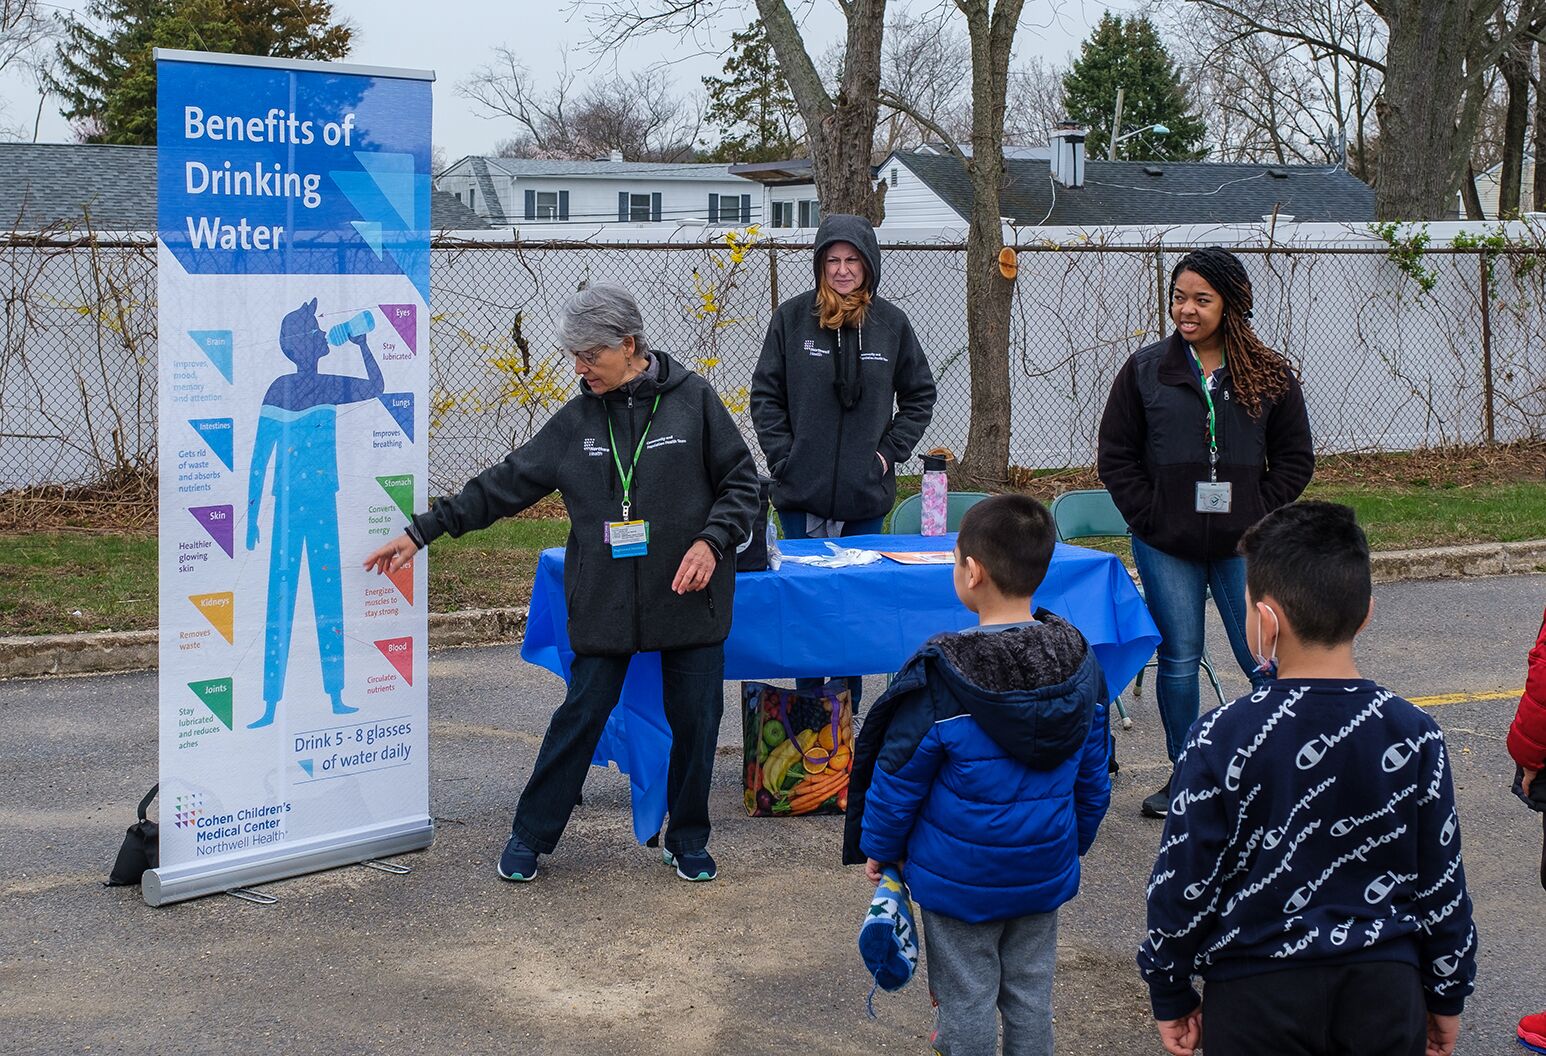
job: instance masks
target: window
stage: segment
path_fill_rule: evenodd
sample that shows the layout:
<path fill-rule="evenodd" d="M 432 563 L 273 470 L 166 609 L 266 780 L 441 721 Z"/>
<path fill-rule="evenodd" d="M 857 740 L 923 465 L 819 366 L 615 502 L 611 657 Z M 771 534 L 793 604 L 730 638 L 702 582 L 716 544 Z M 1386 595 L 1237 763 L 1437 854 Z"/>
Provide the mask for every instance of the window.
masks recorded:
<path fill-rule="evenodd" d="M 629 194 L 629 222 L 649 222 L 651 218 L 651 196 L 647 194 Z"/>
<path fill-rule="evenodd" d="M 798 202 L 799 228 L 813 228 L 820 226 L 821 214 L 818 201 L 807 199 Z"/>
<path fill-rule="evenodd" d="M 468 191 L 467 204 L 469 208 L 475 208 L 475 190 L 469 187 Z"/>
<path fill-rule="evenodd" d="M 559 209 L 558 192 L 543 192 L 539 191 L 536 195 L 536 214 L 535 219 L 542 220 L 559 220 Z"/>
<path fill-rule="evenodd" d="M 744 222 L 740 208 L 740 197 L 735 195 L 721 195 L 718 221 L 723 224 L 739 224 Z"/>
<path fill-rule="evenodd" d="M 771 203 L 773 216 L 773 227 L 778 228 L 791 228 L 795 226 L 795 220 L 794 213 L 796 204 L 792 201 L 775 201 Z"/>

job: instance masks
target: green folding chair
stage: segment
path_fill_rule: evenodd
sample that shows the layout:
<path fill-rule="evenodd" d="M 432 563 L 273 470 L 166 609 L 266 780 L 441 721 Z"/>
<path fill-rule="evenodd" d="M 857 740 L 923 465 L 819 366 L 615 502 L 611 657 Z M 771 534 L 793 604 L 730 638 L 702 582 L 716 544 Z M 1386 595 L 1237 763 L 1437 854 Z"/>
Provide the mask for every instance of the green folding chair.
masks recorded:
<path fill-rule="evenodd" d="M 914 494 L 902 500 L 893 510 L 887 534 L 914 535 L 921 534 L 922 494 Z M 956 531 L 965 512 L 977 503 L 990 497 L 987 493 L 962 491 L 947 493 L 947 531 Z"/>
<path fill-rule="evenodd" d="M 1067 492 L 1056 497 L 1051 506 L 1051 513 L 1059 540 L 1065 542 L 1094 538 L 1131 537 L 1130 529 L 1108 492 L 1102 488 Z M 1201 659 L 1201 666 L 1208 676 L 1221 706 L 1226 699 L 1211 659 L 1204 648 Z M 1144 671 L 1158 663 L 1152 660 L 1135 678 L 1133 693 L 1135 699 L 1141 699 Z M 1115 701 L 1124 729 L 1130 729 L 1132 724 L 1118 694 Z M 1140 596 L 1143 588 L 1139 583 Z"/>

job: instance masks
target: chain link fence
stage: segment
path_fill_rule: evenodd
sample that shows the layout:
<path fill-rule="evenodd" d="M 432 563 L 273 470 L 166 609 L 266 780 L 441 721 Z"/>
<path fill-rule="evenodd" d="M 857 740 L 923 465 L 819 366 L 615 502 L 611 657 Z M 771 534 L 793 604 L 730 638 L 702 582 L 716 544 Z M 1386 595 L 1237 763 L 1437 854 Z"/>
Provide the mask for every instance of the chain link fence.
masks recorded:
<path fill-rule="evenodd" d="M 1254 324 L 1265 341 L 1289 355 L 1301 371 L 1318 447 L 1323 451 L 1386 450 L 1535 438 L 1546 435 L 1546 253 L 1520 247 L 1428 249 L 1418 261 L 1382 247 L 1243 246 L 1232 247 L 1244 257 L 1256 290 Z M 587 281 L 609 280 L 633 290 L 643 307 L 649 343 L 672 353 L 714 384 L 755 450 L 747 392 L 771 310 L 813 284 L 811 246 L 760 242 L 733 231 L 722 241 L 693 244 L 437 243 L 432 256 L 430 458 L 431 490 L 446 493 L 529 437 L 576 391 L 572 367 L 553 341 L 552 316 L 566 295 Z M 125 474 L 153 475 L 156 455 L 155 245 L 151 241 L 104 243 L 54 236 L 0 241 L 0 294 L 5 298 L 0 350 L 0 493 L 41 485 L 96 485 Z M 1113 376 L 1127 354 L 1169 332 L 1164 307 L 1169 271 L 1188 247 L 1079 244 L 1020 248 L 1011 322 L 1012 463 L 1029 468 L 1092 464 L 1095 430 Z M 881 292 L 907 311 L 940 384 L 935 416 L 921 446 L 964 450 L 970 412 L 964 245 L 893 245 L 883 248 Z"/>

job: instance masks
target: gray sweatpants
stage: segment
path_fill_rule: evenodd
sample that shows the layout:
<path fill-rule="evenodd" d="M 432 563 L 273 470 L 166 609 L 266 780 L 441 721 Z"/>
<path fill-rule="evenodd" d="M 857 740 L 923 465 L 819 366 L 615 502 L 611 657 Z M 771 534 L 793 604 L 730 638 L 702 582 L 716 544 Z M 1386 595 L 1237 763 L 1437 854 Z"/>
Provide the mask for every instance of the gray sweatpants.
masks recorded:
<path fill-rule="evenodd" d="M 977 924 L 923 910 L 923 950 L 929 989 L 936 1008 L 936 1028 L 932 1044 L 939 1056 L 993 1056 L 998 1050 L 998 1017 L 1003 1016 L 1003 1056 L 1052 1056 L 1052 991 L 1057 929 L 1057 911 Z"/>

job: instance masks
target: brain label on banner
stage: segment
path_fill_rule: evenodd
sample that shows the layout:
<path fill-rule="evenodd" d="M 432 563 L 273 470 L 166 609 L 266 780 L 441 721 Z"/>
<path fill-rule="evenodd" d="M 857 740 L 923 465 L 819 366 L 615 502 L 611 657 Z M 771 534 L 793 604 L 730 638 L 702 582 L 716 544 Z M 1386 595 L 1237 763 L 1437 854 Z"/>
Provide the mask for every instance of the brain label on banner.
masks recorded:
<path fill-rule="evenodd" d="M 175 823 L 162 829 L 161 867 L 146 876 L 145 896 L 153 904 L 426 846 L 434 835 L 428 807 L 426 647 L 425 558 L 388 577 L 366 574 L 362 558 L 424 508 L 427 363 L 430 116 L 431 74 L 298 61 L 161 51 L 157 52 L 160 388 L 161 784 Z"/>

